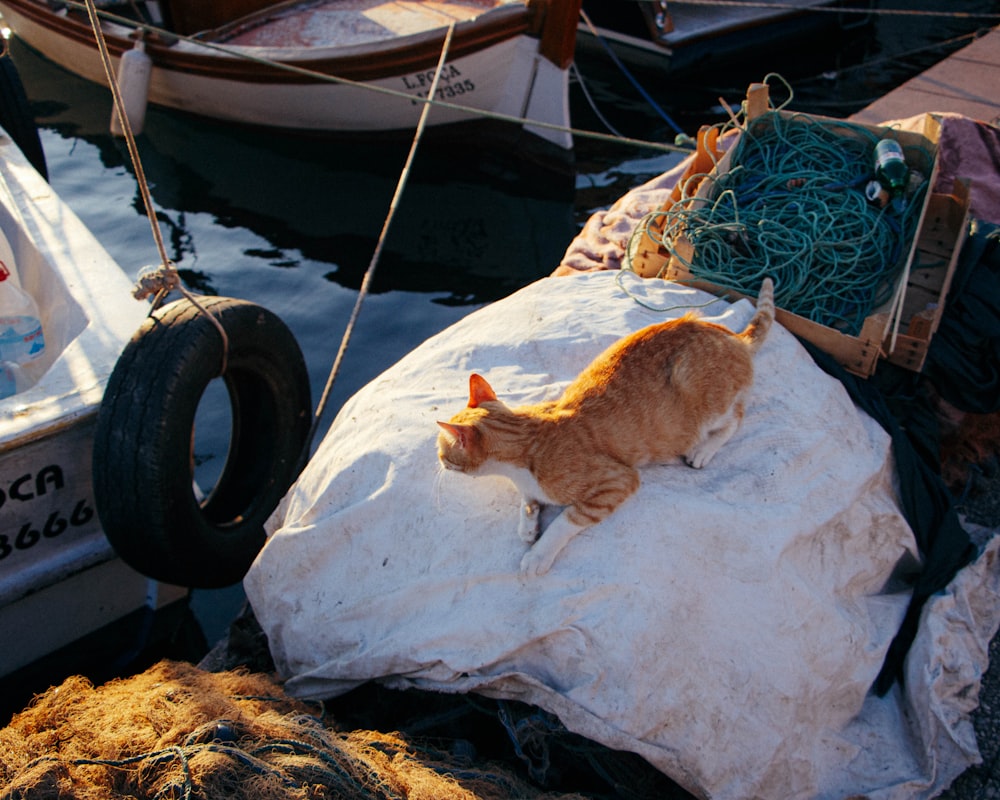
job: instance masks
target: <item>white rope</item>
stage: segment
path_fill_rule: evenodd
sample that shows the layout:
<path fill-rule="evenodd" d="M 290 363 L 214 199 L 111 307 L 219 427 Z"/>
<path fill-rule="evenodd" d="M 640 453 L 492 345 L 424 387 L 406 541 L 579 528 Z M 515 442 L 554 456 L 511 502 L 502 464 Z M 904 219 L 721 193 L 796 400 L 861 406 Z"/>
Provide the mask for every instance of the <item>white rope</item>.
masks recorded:
<path fill-rule="evenodd" d="M 119 119 L 129 155 L 132 162 L 141 195 L 160 258 L 160 266 L 149 273 L 148 287 L 157 286 L 151 312 L 155 310 L 166 296 L 170 288 L 175 288 L 203 314 L 207 316 L 222 338 L 222 353 L 220 375 L 225 374 L 228 364 L 229 343 L 227 334 L 220 321 L 210 314 L 198 300 L 181 283 L 175 267 L 167 256 L 164 242 L 156 217 L 149 188 L 133 133 L 99 19 L 94 0 L 86 0 L 86 6 L 114 103 L 116 113 Z M 142 293 L 141 285 L 136 291 Z M 172 272 L 169 280 L 165 277 Z"/>
<path fill-rule="evenodd" d="M 364 275 L 358 295 L 321 397 L 314 415 L 313 423 L 300 460 L 300 467 L 304 464 L 334 383 L 338 374 L 363 303 L 367 295 L 391 225 L 404 189 L 409 177 L 416 152 L 424 131 L 432 104 L 426 102 L 422 109 L 408 155 L 403 167 L 393 196 L 370 262 Z M 450 46 L 455 26 L 453 21 L 448 28 L 428 95 L 431 100 L 435 96 Z"/>

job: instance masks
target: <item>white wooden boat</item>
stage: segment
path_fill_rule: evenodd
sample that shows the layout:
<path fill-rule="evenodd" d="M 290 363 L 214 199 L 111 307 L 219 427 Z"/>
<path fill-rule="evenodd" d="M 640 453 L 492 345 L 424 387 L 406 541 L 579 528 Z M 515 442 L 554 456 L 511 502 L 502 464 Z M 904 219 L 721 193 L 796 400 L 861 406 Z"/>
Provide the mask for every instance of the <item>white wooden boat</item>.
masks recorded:
<path fill-rule="evenodd" d="M 594 27 L 581 23 L 578 33 L 580 50 L 590 53 L 609 47 L 626 65 L 650 70 L 679 72 L 731 63 L 733 59 L 766 52 L 769 47 L 788 47 L 801 38 L 836 28 L 850 28 L 865 23 L 868 16 L 846 10 L 871 8 L 871 0 L 784 0 L 780 2 L 753 0 L 727 0 L 717 3 L 710 0 L 683 2 L 676 0 L 639 0 L 625 4 L 618 0 L 584 0 L 583 7 Z"/>
<path fill-rule="evenodd" d="M 147 95 L 152 103 L 213 118 L 259 126 L 317 132 L 363 132 L 414 129 L 431 83 L 450 23 L 455 28 L 436 98 L 445 103 L 428 116 L 429 126 L 473 120 L 486 113 L 569 127 L 567 71 L 572 59 L 580 0 L 297 0 L 275 3 L 264 0 L 231 0 L 209 3 L 198 0 L 145 1 L 136 3 L 101 3 L 103 32 L 114 63 L 141 38 L 153 65 Z M 70 71 L 93 81 L 107 84 L 88 15 L 82 3 L 39 0 L 1 0 L 0 13 L 19 39 Z M 566 150 L 573 145 L 568 131 L 528 125 L 528 130 Z M 126 20 L 133 7 L 142 7 L 156 23 Z"/>
<path fill-rule="evenodd" d="M 9 247 L 3 258 L 12 260 L 22 285 L 37 301 L 45 338 L 41 377 L 30 388 L 0 400 L 0 678 L 5 678 L 66 646 L 148 607 L 151 611 L 183 598 L 188 590 L 153 584 L 117 558 L 98 521 L 91 481 L 91 453 L 96 418 L 106 384 L 121 351 L 148 312 L 148 306 L 131 298 L 131 280 L 28 162 L 6 132 L 0 128 L 0 232 Z M 110 661 L 121 653 L 106 653 Z"/>

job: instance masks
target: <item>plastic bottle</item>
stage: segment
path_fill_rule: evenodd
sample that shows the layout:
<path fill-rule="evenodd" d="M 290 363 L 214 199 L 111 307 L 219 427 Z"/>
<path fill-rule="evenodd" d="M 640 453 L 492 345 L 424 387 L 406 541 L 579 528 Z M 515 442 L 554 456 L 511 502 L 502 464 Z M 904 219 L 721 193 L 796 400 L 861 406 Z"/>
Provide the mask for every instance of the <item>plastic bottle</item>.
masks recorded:
<path fill-rule="evenodd" d="M 909 169 L 906 163 L 902 148 L 896 140 L 887 138 L 879 141 L 875 148 L 875 175 L 878 180 L 890 193 L 894 198 L 902 195 L 908 184 Z"/>
<path fill-rule="evenodd" d="M 18 376 L 16 370 L 16 366 L 7 362 L 0 362 L 0 400 L 11 396 L 17 393 Z"/>
<path fill-rule="evenodd" d="M 124 108 L 132 133 L 137 135 L 142 131 L 148 99 L 148 93 L 152 69 L 152 62 L 145 50 L 144 42 L 140 39 L 135 42 L 132 49 L 124 53 L 119 61 L 118 80 Z M 110 129 L 112 134 L 116 136 L 124 135 L 117 111 L 114 107 L 111 114 Z"/>
<path fill-rule="evenodd" d="M 24 390 L 35 381 L 22 369 L 40 358 L 44 354 L 45 341 L 37 305 L 32 297 L 19 284 L 15 276 L 4 261 L 0 260 L 0 399 Z"/>

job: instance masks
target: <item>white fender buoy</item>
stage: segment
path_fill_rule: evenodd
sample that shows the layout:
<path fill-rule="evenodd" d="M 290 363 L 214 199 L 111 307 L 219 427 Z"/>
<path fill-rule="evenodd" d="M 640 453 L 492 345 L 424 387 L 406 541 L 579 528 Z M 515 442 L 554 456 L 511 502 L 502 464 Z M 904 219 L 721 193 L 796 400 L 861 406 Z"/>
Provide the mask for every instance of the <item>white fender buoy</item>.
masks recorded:
<path fill-rule="evenodd" d="M 152 67 L 152 62 L 145 50 L 144 42 L 140 39 L 136 41 L 134 47 L 121 56 L 118 72 L 118 82 L 126 116 L 133 134 L 138 134 L 142 131 L 146 110 Z M 116 109 L 112 108 L 110 127 L 112 135 L 123 136 L 124 132 Z"/>

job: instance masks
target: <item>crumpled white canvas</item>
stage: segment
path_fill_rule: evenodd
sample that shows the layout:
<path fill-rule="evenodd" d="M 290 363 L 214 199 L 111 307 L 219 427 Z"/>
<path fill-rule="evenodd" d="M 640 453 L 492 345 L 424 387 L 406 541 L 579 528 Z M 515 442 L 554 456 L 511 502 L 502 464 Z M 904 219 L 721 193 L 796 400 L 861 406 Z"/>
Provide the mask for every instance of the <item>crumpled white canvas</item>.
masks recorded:
<path fill-rule="evenodd" d="M 641 490 L 607 519 L 574 538 L 543 577 L 522 577 L 517 569 L 526 546 L 517 536 L 518 495 L 506 479 L 445 473 L 436 461 L 437 424 L 466 404 L 469 371 L 484 373 L 502 399 L 514 405 L 554 397 L 595 355 L 621 335 L 708 302 L 702 316 L 740 331 L 754 311 L 748 300 L 732 304 L 674 284 L 605 271 L 545 279 L 472 314 L 420 346 L 345 404 L 312 460 L 271 520 L 268 540 L 245 580 L 245 589 L 289 693 L 308 698 L 332 697 L 366 681 L 450 692 L 474 692 L 531 703 L 557 715 L 568 729 L 613 748 L 635 751 L 696 795 L 715 798 L 930 797 L 979 756 L 968 716 L 985 663 L 985 648 L 995 624 L 988 593 L 997 589 L 995 547 L 966 571 L 965 584 L 928 605 L 947 605 L 945 633 L 922 630 L 911 657 L 909 686 L 878 699 L 868 693 L 910 599 L 900 579 L 918 564 L 914 539 L 896 504 L 889 438 L 878 424 L 855 408 L 841 385 L 821 372 L 791 335 L 776 324 L 756 358 L 756 376 L 743 425 L 709 465 L 698 471 L 680 463 L 644 468 Z"/>

